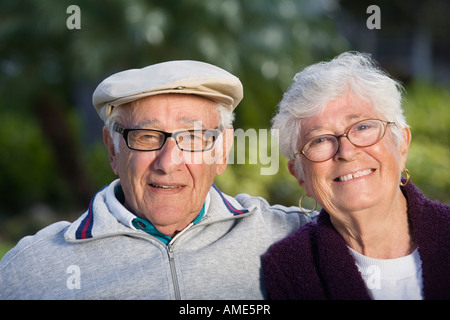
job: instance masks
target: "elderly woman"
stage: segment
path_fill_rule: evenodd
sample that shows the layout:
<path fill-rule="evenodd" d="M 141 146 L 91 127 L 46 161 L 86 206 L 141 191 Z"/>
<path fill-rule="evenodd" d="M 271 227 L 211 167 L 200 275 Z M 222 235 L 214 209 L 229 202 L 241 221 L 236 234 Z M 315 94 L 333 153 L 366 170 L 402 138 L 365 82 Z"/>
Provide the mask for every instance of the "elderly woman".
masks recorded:
<path fill-rule="evenodd" d="M 411 136 L 401 105 L 401 86 L 378 68 L 368 55 L 357 53 L 344 53 L 331 61 L 312 65 L 296 75 L 292 86 L 285 94 L 279 106 L 279 111 L 273 120 L 273 127 L 280 132 L 280 146 L 284 155 L 289 158 L 288 167 L 308 196 L 314 198 L 323 208 L 316 223 L 307 224 L 292 235 L 271 247 L 263 259 L 265 281 L 269 297 L 275 299 L 450 299 L 450 206 L 429 200 L 410 181 L 410 174 L 405 167 Z"/>

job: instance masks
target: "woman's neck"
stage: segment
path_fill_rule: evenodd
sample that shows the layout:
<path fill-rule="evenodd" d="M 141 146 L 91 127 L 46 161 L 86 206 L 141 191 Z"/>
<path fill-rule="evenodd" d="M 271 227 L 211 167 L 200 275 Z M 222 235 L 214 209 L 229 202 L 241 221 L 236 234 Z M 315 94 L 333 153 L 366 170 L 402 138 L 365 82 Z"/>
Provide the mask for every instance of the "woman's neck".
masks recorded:
<path fill-rule="evenodd" d="M 372 258 L 383 259 L 391 259 L 409 255 L 415 248 L 414 237 L 407 213 L 407 203 L 405 198 L 401 192 L 395 197 L 393 203 L 389 205 L 384 204 L 374 207 L 356 212 L 347 213 L 338 215 L 331 215 L 331 221 L 337 230 L 345 240 L 348 246 L 359 253 Z M 345 217 L 345 219 L 337 219 L 336 216 Z"/>

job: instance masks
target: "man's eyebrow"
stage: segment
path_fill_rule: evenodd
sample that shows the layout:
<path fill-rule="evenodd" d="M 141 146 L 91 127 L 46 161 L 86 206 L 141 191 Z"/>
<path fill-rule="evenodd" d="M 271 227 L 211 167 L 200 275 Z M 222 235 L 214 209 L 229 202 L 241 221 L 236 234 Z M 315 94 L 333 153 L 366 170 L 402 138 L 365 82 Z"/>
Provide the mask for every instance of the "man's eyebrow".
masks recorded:
<path fill-rule="evenodd" d="M 202 122 L 196 119 L 191 118 L 187 117 L 182 117 L 177 120 L 177 122 L 183 125 L 205 128 L 205 127 Z M 138 129 L 144 129 L 150 127 L 155 127 L 161 124 L 161 123 L 162 122 L 157 119 L 151 119 L 147 120 L 137 124 L 135 128 Z"/>
<path fill-rule="evenodd" d="M 153 127 L 159 124 L 160 122 L 159 120 L 155 119 L 149 119 L 151 120 L 147 120 L 136 125 L 135 129 L 143 129 L 147 127 Z"/>
<path fill-rule="evenodd" d="M 178 122 L 180 122 L 186 125 L 190 125 L 199 128 L 197 127 L 205 128 L 205 127 L 202 121 L 195 119 L 187 117 L 183 117 L 179 119 L 178 118 Z"/>

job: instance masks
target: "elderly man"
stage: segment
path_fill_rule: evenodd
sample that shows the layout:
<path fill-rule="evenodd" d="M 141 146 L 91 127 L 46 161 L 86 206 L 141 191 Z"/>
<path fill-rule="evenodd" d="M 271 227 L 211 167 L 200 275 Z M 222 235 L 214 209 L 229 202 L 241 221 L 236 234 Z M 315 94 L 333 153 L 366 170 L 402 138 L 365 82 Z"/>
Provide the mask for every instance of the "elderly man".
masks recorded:
<path fill-rule="evenodd" d="M 93 96 L 94 106 L 105 123 L 104 140 L 112 169 L 119 178 L 98 192 L 93 198 L 87 211 L 74 223 L 60 222 L 50 225 L 33 236 L 25 237 L 0 262 L 0 298 L 7 299 L 263 299 L 265 292 L 261 277 L 261 256 L 275 242 L 285 237 L 313 218 L 294 207 L 270 206 L 265 200 L 242 194 L 234 198 L 224 194 L 213 184 L 215 176 L 223 173 L 227 165 L 227 157 L 233 141 L 233 110 L 243 97 L 242 86 L 238 78 L 219 68 L 205 63 L 193 61 L 171 61 L 115 74 L 104 80 L 96 89 Z"/>

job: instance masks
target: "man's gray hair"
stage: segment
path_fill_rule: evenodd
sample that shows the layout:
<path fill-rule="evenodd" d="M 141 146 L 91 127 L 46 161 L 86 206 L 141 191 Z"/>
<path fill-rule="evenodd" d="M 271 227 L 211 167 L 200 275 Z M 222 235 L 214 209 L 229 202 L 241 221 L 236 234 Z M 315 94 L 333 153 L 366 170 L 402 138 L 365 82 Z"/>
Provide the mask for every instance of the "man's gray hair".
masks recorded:
<path fill-rule="evenodd" d="M 401 128 L 408 127 L 403 112 L 401 105 L 403 87 L 399 82 L 394 80 L 375 63 L 368 54 L 356 52 L 345 52 L 327 62 L 320 62 L 309 66 L 295 75 L 293 83 L 285 93 L 282 100 L 279 104 L 278 112 L 272 120 L 272 128 L 278 130 L 279 134 L 281 151 L 286 158 L 293 159 L 295 153 L 299 151 L 299 141 L 301 129 L 301 119 L 312 117 L 320 113 L 328 103 L 348 93 L 357 98 L 370 104 L 378 115 L 386 120 L 396 122 L 391 128 L 396 143 L 400 143 L 403 139 Z M 301 161 L 296 161 L 295 167 L 298 178 L 303 178 L 303 170 L 301 166 Z"/>
<path fill-rule="evenodd" d="M 109 115 L 105 117 L 104 125 L 109 131 L 110 135 L 113 140 L 115 152 L 120 153 L 119 144 L 121 134 L 114 130 L 114 124 L 121 122 L 123 115 L 123 111 L 127 108 L 123 108 L 127 105 L 134 102 L 131 102 L 126 104 L 117 106 L 112 109 Z M 218 128 L 221 132 L 232 125 L 235 117 L 234 113 L 220 103 L 216 103 L 216 107 L 219 113 L 219 120 Z"/>

